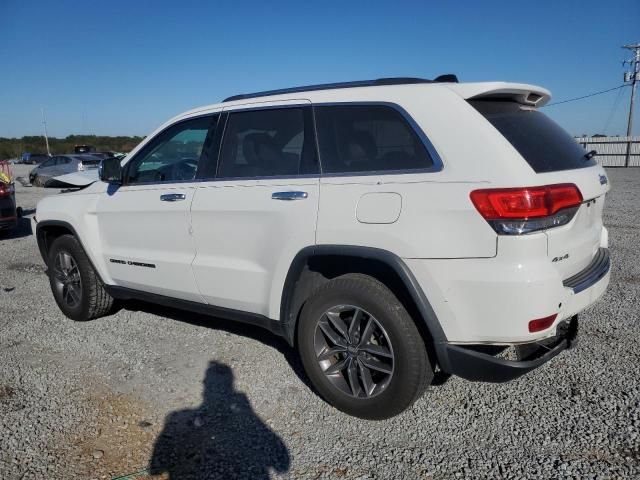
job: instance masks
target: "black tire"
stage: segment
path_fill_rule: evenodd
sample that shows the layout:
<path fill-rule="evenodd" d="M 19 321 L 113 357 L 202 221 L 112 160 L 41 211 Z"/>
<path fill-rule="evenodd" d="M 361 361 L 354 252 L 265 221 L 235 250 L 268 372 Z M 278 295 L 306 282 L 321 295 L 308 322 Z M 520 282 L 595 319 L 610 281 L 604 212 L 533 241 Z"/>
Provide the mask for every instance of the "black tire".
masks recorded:
<path fill-rule="evenodd" d="M 107 293 L 78 240 L 73 235 L 62 235 L 53 242 L 48 255 L 48 272 L 51 289 L 55 300 L 62 312 L 69 318 L 76 321 L 85 321 L 101 317 L 109 313 L 113 306 L 113 298 Z M 67 264 L 73 264 L 76 268 L 69 268 L 66 275 L 60 264 L 70 257 Z M 75 293 L 71 294 L 70 290 L 78 276 L 80 288 L 78 294 L 77 289 L 72 289 Z"/>
<path fill-rule="evenodd" d="M 44 185 L 44 183 L 42 181 L 42 180 L 39 175 L 36 175 L 31 183 L 35 186 L 38 187 L 43 187 Z"/>
<path fill-rule="evenodd" d="M 319 394 L 329 403 L 344 412 L 360 418 L 380 420 L 395 416 L 409 407 L 423 394 L 435 374 L 429 361 L 425 344 L 414 322 L 402 304 L 386 286 L 372 277 L 360 274 L 347 274 L 328 281 L 315 291 L 302 309 L 297 337 L 299 353 L 306 372 Z M 372 317 L 379 328 L 378 337 L 369 336 L 377 345 L 372 344 L 359 333 L 355 333 L 357 341 L 350 345 L 350 351 L 337 353 L 328 360 L 330 337 L 325 334 L 327 311 L 333 314 L 335 306 L 345 316 L 341 327 L 348 327 L 348 343 L 354 318 L 358 317 L 363 328 L 357 326 L 354 331 L 365 333 Z M 354 347 L 358 342 L 364 342 L 369 346 L 387 345 L 386 352 L 391 354 L 391 358 L 385 360 L 392 366 L 391 373 L 381 373 L 369 370 L 383 379 L 367 395 L 362 362 L 371 363 L 370 353 L 360 351 L 361 344 Z M 336 367 L 342 361 L 353 363 L 358 379 L 354 384 L 348 374 L 350 367 L 338 373 L 330 375 L 324 374 L 327 368 Z M 351 308 L 362 313 L 348 315 Z M 372 386 L 370 372 L 367 383 Z"/>

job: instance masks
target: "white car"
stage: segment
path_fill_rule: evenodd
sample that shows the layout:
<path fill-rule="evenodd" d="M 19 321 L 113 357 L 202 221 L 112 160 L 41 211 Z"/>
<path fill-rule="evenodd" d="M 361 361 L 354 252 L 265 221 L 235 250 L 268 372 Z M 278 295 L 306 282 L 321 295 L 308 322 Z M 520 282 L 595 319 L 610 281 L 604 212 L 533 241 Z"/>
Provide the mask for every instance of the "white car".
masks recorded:
<path fill-rule="evenodd" d="M 608 184 L 606 172 L 562 129 L 537 109 L 550 99 L 549 91 L 532 85 L 497 82 L 464 84 L 450 74 L 432 81 L 408 78 L 321 85 L 235 96 L 219 104 L 193 109 L 162 125 L 123 160 L 104 160 L 100 180 L 81 190 L 45 198 L 38 204 L 35 225 L 40 252 L 47 264 L 53 296 L 66 317 L 86 321 L 109 313 L 118 300 L 138 299 L 262 326 L 280 335 L 297 348 L 310 380 L 327 402 L 352 415 L 373 419 L 388 418 L 411 406 L 429 384 L 453 374 L 475 381 L 508 381 L 534 369 L 575 342 L 578 313 L 599 299 L 609 283 L 608 236 L 601 219 Z"/>

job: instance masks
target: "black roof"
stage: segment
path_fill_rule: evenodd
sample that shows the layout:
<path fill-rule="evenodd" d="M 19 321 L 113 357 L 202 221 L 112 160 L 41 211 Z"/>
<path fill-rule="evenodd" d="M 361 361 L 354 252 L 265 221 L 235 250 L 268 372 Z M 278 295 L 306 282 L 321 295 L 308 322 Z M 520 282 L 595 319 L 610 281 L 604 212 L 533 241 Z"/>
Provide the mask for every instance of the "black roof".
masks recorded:
<path fill-rule="evenodd" d="M 451 73 L 439 76 L 433 80 L 410 77 L 403 77 L 383 78 L 371 80 L 355 81 L 302 86 L 244 94 L 235 95 L 224 99 L 223 102 L 248 99 L 260 97 L 302 92 L 324 90 L 349 88 L 375 86 L 415 84 L 428 83 L 458 82 L 457 77 Z"/>

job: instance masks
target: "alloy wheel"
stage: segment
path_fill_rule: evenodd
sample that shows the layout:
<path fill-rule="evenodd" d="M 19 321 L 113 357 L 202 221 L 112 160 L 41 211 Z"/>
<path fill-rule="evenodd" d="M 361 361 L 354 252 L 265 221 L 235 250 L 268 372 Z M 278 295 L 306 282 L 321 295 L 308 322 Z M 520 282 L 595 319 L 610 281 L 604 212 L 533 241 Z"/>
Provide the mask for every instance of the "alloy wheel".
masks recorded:
<path fill-rule="evenodd" d="M 337 305 L 327 310 L 317 322 L 314 339 L 314 348 L 321 370 L 334 387 L 355 398 L 371 398 L 382 392 L 389 384 L 394 372 L 394 353 L 388 334 L 375 317 L 360 307 L 349 305 Z"/>
<path fill-rule="evenodd" d="M 55 288 L 60 297 L 65 304 L 70 307 L 76 307 L 80 304 L 82 297 L 82 282 L 78 266 L 73 256 L 66 252 L 60 250 L 55 258 L 53 273 Z"/>

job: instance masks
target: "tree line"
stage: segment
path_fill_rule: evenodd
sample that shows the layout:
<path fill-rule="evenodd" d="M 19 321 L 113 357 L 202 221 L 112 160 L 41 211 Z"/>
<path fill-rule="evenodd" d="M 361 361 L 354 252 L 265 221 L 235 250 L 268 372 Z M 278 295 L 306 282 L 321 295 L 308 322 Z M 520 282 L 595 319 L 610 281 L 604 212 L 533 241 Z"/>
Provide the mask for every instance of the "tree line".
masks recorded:
<path fill-rule="evenodd" d="M 69 153 L 73 153 L 75 145 L 90 145 L 95 146 L 97 151 L 129 152 L 136 146 L 137 146 L 144 137 L 136 136 L 107 136 L 85 135 L 70 135 L 64 138 L 49 137 L 49 141 L 50 151 L 52 155 Z M 0 160 L 20 157 L 24 152 L 43 154 L 47 154 L 45 139 L 41 136 L 25 136 L 21 138 L 6 138 L 0 137 Z"/>

